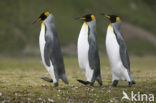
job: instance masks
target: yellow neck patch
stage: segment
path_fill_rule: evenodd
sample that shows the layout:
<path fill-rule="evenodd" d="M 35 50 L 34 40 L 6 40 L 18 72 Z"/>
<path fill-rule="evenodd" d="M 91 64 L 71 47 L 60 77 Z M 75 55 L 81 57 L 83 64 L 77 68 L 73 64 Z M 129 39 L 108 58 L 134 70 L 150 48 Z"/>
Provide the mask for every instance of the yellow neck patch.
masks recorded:
<path fill-rule="evenodd" d="M 112 25 L 113 24 L 109 24 L 108 28 L 109 26 L 109 28 L 113 28 Z"/>
<path fill-rule="evenodd" d="M 88 25 L 87 22 L 84 22 L 84 25 Z"/>
<path fill-rule="evenodd" d="M 45 29 L 45 25 L 43 21 L 41 24 L 41 29 Z"/>
<path fill-rule="evenodd" d="M 84 22 L 83 25 L 82 30 L 83 28 L 84 34 L 84 35 L 88 36 L 88 26 L 87 22 Z"/>
<path fill-rule="evenodd" d="M 91 15 L 91 19 L 94 20 L 95 18 L 95 16 L 93 15 Z"/>

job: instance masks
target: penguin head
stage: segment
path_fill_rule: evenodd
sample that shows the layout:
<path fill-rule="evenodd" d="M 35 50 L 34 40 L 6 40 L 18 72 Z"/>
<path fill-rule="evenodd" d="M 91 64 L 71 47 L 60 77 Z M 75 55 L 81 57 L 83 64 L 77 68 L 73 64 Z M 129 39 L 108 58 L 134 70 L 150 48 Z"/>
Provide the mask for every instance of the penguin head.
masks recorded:
<path fill-rule="evenodd" d="M 48 17 L 50 13 L 47 11 L 48 12 L 44 12 L 38 17 L 39 18 L 32 23 L 34 23 L 39 22 L 44 20 Z"/>
<path fill-rule="evenodd" d="M 80 18 L 80 19 L 86 22 L 89 22 L 94 20 L 95 18 L 96 17 L 92 14 L 88 14 L 83 16 Z"/>
<path fill-rule="evenodd" d="M 116 16 L 117 15 L 113 15 L 101 14 L 103 15 L 108 19 L 109 19 L 111 23 L 115 23 L 120 21 L 120 17 Z"/>

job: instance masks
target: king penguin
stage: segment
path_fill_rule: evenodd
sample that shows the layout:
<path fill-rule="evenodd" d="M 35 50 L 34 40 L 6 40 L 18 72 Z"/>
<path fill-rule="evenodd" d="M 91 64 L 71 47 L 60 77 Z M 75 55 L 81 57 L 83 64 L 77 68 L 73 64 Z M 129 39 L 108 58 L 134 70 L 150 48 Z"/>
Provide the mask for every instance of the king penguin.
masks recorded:
<path fill-rule="evenodd" d="M 92 14 L 87 14 L 89 15 L 82 16 L 80 19 L 84 21 L 84 22 L 81 29 L 78 39 L 77 47 L 78 51 L 78 60 L 80 68 L 84 69 L 85 70 L 85 74 L 87 79 L 87 81 L 79 80 L 78 81 L 83 84 L 85 85 L 90 84 L 90 85 L 94 85 L 95 80 L 97 80 L 100 85 L 102 85 L 102 82 L 100 70 L 100 61 L 98 51 L 97 41 L 96 24 L 96 20 L 94 15 Z"/>
<path fill-rule="evenodd" d="M 54 86 L 58 86 L 58 80 L 61 79 L 67 84 L 68 84 L 68 81 L 65 72 L 65 70 L 63 58 L 60 46 L 58 38 L 54 21 L 54 17 L 52 13 L 46 12 L 45 12 L 40 15 L 40 17 L 34 22 L 37 22 L 42 21 L 41 25 L 41 29 L 39 38 L 39 42 L 40 50 L 42 61 L 45 67 L 49 73 L 52 79 L 50 79 L 46 77 L 42 77 L 42 79 L 49 82 L 53 82 L 54 84 Z"/>
<path fill-rule="evenodd" d="M 109 19 L 111 23 L 109 25 L 107 29 L 106 40 L 106 49 L 109 60 L 112 70 L 112 82 L 113 80 L 112 86 L 115 87 L 117 86 L 119 80 L 120 81 L 128 81 L 129 83 L 128 87 L 129 86 L 132 86 L 132 84 L 136 84 L 135 83 L 131 75 L 130 70 L 130 63 L 128 54 L 126 45 L 122 35 L 120 31 L 120 26 L 121 22 L 120 17 L 119 17 L 115 15 L 111 15 L 101 14 L 103 15 L 108 19 Z"/>

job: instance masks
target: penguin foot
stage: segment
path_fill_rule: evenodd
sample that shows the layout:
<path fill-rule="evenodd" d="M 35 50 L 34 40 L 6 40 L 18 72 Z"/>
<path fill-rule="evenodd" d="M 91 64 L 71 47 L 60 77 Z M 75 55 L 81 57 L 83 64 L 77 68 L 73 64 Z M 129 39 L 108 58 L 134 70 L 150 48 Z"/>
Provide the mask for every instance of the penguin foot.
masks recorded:
<path fill-rule="evenodd" d="M 42 77 L 40 78 L 48 82 L 53 82 L 53 80 L 49 78 L 45 77 Z"/>
<path fill-rule="evenodd" d="M 127 82 L 129 83 L 128 86 L 129 87 L 131 87 L 133 84 L 133 82 Z"/>
<path fill-rule="evenodd" d="M 112 84 L 112 87 L 116 87 L 118 84 L 118 80 L 114 80 Z"/>
<path fill-rule="evenodd" d="M 130 87 L 134 84 L 136 84 L 136 82 L 134 81 L 130 81 L 132 82 L 128 82 L 128 86 Z"/>
<path fill-rule="evenodd" d="M 90 82 L 90 86 L 94 86 L 94 82 Z"/>
<path fill-rule="evenodd" d="M 100 83 L 98 84 L 101 86 L 104 84 Z"/>
<path fill-rule="evenodd" d="M 81 80 L 78 79 L 77 81 L 85 85 L 89 85 L 87 84 L 93 85 L 95 83 L 90 83 L 89 81 L 85 81 Z"/>
<path fill-rule="evenodd" d="M 53 84 L 55 85 L 53 86 L 58 87 L 58 82 L 57 82 Z"/>
<path fill-rule="evenodd" d="M 132 81 L 132 84 L 136 84 L 136 82 L 134 81 Z"/>

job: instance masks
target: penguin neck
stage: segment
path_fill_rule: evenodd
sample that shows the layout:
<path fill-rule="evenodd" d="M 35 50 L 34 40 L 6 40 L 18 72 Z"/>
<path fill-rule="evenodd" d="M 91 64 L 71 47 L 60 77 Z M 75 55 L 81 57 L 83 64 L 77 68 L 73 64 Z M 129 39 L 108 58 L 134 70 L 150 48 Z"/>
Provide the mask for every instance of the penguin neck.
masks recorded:
<path fill-rule="evenodd" d="M 45 25 L 43 21 L 41 24 L 41 32 L 43 33 L 40 33 L 40 37 L 41 35 L 44 36 L 45 36 Z"/>
<path fill-rule="evenodd" d="M 55 24 L 53 15 L 51 13 L 45 21 L 44 19 L 44 23 L 45 25 L 46 31 L 50 31 L 52 35 L 53 33 L 53 36 L 57 36 Z"/>
<path fill-rule="evenodd" d="M 89 28 L 91 32 L 96 33 L 96 20 L 94 19 L 93 21 L 87 22 Z"/>
<path fill-rule="evenodd" d="M 87 22 L 85 22 L 82 24 L 88 26 Z"/>
<path fill-rule="evenodd" d="M 110 28 L 112 28 L 112 23 L 111 23 L 107 26 Z"/>
<path fill-rule="evenodd" d="M 45 25 L 47 29 L 51 29 L 51 25 L 52 27 L 56 27 L 55 26 L 54 18 L 52 14 L 51 14 L 46 18 L 48 19 L 44 20 Z"/>
<path fill-rule="evenodd" d="M 117 21 L 119 22 L 112 23 L 112 26 L 119 30 L 120 30 L 121 20 Z"/>
<path fill-rule="evenodd" d="M 43 21 L 41 24 L 41 29 L 45 29 L 45 25 Z"/>
<path fill-rule="evenodd" d="M 112 25 L 112 24 L 111 22 L 108 26 L 107 30 L 107 34 L 111 34 L 113 33 L 114 29 Z M 108 32 L 109 32 L 110 33 L 108 33 Z"/>
<path fill-rule="evenodd" d="M 87 22 L 85 23 L 87 23 L 89 27 L 96 27 L 96 20 L 94 19 L 93 21 Z"/>
<path fill-rule="evenodd" d="M 48 24 L 53 23 L 54 23 L 54 16 L 51 14 L 43 21 Z"/>

